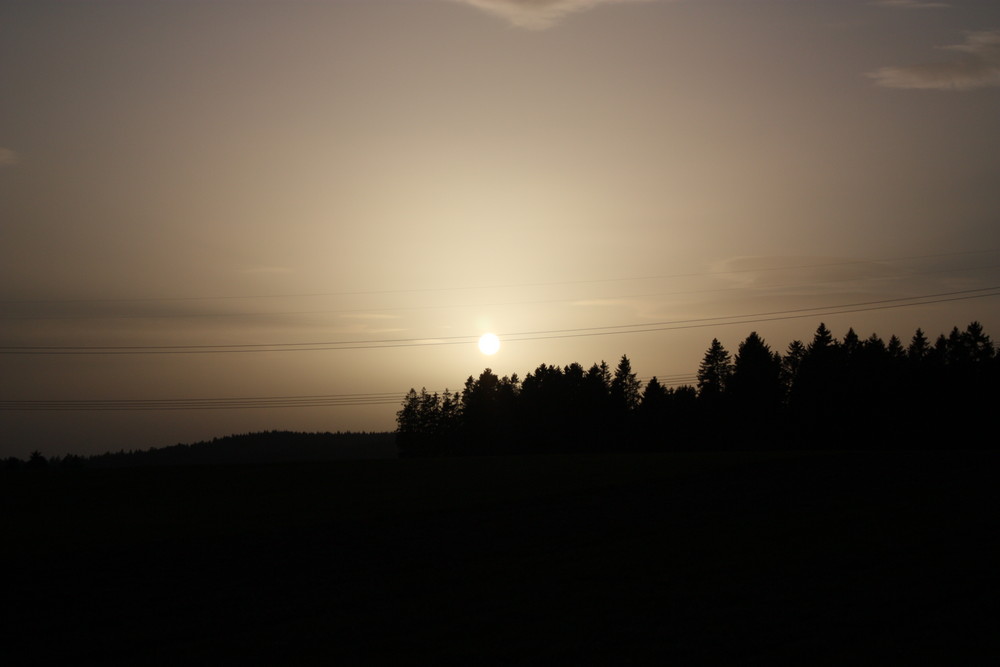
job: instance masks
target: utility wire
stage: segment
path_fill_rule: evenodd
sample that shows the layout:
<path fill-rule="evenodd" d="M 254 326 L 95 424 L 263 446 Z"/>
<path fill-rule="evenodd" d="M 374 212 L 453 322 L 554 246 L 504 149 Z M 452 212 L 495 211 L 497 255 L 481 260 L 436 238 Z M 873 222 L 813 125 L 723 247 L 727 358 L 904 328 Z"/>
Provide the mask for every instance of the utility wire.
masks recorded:
<path fill-rule="evenodd" d="M 900 298 L 826 306 L 717 317 L 579 328 L 530 331 L 499 334 L 502 340 L 512 342 L 561 338 L 587 337 L 758 323 L 870 311 L 884 310 L 1000 296 L 1000 286 Z M 471 343 L 477 339 L 477 334 L 460 336 L 291 343 L 160 346 L 0 346 L 0 355 L 109 355 L 132 354 L 204 354 L 266 352 L 325 351 L 433 346 L 463 344 Z"/>
<path fill-rule="evenodd" d="M 2 299 L 0 304 L 35 304 L 184 302 L 323 297 L 336 296 L 364 296 L 394 294 L 404 294 L 523 288 L 675 279 L 680 278 L 707 277 L 830 267 L 899 262 L 998 253 L 1000 249 L 983 249 L 979 250 L 877 259 L 866 259 L 758 268 L 622 277 L 482 285 L 462 285 L 442 287 L 402 288 L 375 290 L 366 290 L 247 295 L 97 298 L 61 299 Z"/>
<path fill-rule="evenodd" d="M 160 314 L 128 314 L 48 315 L 0 314 L 0 320 L 23 322 L 28 321 L 134 320 L 207 319 L 273 317 L 356 314 L 373 312 L 382 314 L 411 311 L 434 310 L 453 310 L 475 308 L 521 307 L 532 305 L 575 304 L 589 300 L 578 296 L 569 298 L 509 301 L 486 303 L 464 303 L 458 304 L 416 305 L 288 311 L 197 312 Z M 749 290 L 760 292 L 768 292 L 806 285 L 812 287 L 858 282 L 859 278 L 845 277 L 840 279 L 805 283 L 768 285 L 759 287 L 735 286 L 690 290 L 682 290 L 617 294 L 598 297 L 599 301 L 617 301 L 732 292 L 745 293 Z M 997 269 L 1000 265 L 968 267 L 909 272 L 906 276 L 896 275 L 862 279 L 867 283 L 882 281 L 897 281 L 914 277 L 945 273 L 951 275 L 956 273 Z M 70 302 L 0 302 L 5 303 L 27 304 L 34 303 L 66 303 Z M 214 297 L 198 298 L 209 301 Z M 778 267 L 782 269 L 802 267 Z M 818 267 L 834 265 L 812 265 Z M 722 273 L 704 275 L 726 275 Z M 780 269 L 760 269 L 766 271 Z M 244 297 L 250 299 L 259 297 Z"/>

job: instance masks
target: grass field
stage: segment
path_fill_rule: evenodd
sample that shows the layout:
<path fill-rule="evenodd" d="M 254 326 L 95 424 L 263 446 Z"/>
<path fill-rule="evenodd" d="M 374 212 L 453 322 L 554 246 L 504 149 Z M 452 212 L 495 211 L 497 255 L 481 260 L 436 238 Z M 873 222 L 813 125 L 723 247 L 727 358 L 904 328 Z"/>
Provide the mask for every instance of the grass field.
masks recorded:
<path fill-rule="evenodd" d="M 880 453 L 819 452 L 613 455 L 350 461 L 317 464 L 20 472 L 2 477 L 6 664 L 213 664 L 223 660 L 254 664 L 368 664 L 385 661 L 443 665 L 578 665 L 734 663 L 882 664 L 897 663 L 980 664 L 1000 656 L 993 636 L 998 616 L 995 538 L 997 456 L 989 453 Z"/>

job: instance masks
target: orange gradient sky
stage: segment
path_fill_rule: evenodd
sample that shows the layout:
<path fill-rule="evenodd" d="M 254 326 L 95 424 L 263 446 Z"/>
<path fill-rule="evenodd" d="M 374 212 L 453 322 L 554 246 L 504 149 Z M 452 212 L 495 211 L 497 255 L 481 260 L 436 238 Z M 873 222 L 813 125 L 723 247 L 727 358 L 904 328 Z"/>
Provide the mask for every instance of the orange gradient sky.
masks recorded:
<path fill-rule="evenodd" d="M 522 376 L 540 364 L 614 362 L 626 353 L 640 376 L 689 383 L 713 336 L 733 351 L 752 329 L 780 352 L 824 322 L 840 338 L 851 325 L 862 335 L 910 337 L 919 325 L 932 336 L 976 320 L 1000 337 L 1000 2 L 897 0 L 629 0 L 99 1 L 1 0 L 0 22 L 0 456 L 53 455 L 160 446 L 255 430 L 391 430 L 401 398 L 408 388 L 455 389 L 485 367 Z M 476 340 L 487 330 L 501 335 L 502 347 L 494 357 L 480 354 Z"/>

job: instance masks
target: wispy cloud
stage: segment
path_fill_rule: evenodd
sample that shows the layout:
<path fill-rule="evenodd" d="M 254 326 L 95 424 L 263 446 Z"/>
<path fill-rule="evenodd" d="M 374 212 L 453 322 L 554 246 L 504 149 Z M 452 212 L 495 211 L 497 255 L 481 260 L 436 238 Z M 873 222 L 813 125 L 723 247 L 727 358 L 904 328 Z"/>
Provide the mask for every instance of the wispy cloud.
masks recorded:
<path fill-rule="evenodd" d="M 632 2 L 645 2 L 650 0 L 454 0 L 477 8 L 502 18 L 517 27 L 534 30 L 545 30 L 556 24 L 570 14 L 591 9 L 599 5 Z"/>
<path fill-rule="evenodd" d="M 932 9 L 949 8 L 952 4 L 940 2 L 930 2 L 919 0 L 877 0 L 871 4 L 881 6 L 906 9 Z"/>
<path fill-rule="evenodd" d="M 12 166 L 17 164 L 19 161 L 19 157 L 16 152 L 8 148 L 0 147 L 0 167 Z"/>
<path fill-rule="evenodd" d="M 879 86 L 906 89 L 945 90 L 963 91 L 1000 85 L 1000 30 L 969 32 L 963 44 L 946 46 L 939 48 L 957 54 L 953 59 L 941 62 L 881 68 L 868 74 Z"/>
<path fill-rule="evenodd" d="M 843 291 L 845 284 L 850 284 L 853 291 L 874 282 L 895 279 L 900 273 L 885 263 L 841 257 L 799 256 L 738 256 L 715 262 L 711 270 L 723 283 L 735 289 L 778 290 L 784 293 L 820 293 Z"/>
<path fill-rule="evenodd" d="M 381 320 L 400 319 L 402 316 L 382 313 L 346 313 L 338 315 L 343 319 L 364 320 Z"/>
<path fill-rule="evenodd" d="M 626 305 L 630 303 L 629 299 L 617 298 L 610 298 L 608 299 L 590 299 L 573 301 L 571 305 L 581 307 L 596 307 L 617 306 Z"/>

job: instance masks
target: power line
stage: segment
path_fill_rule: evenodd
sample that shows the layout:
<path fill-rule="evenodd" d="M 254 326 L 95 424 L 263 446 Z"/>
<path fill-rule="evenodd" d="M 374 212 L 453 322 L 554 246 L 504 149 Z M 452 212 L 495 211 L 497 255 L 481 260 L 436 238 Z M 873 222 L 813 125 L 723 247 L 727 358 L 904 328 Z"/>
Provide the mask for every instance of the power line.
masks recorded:
<path fill-rule="evenodd" d="M 162 313 L 154 314 L 38 315 L 0 314 L 0 319 L 19 322 L 32 321 L 128 320 L 203 319 L 274 317 L 313 315 L 336 315 L 374 312 L 379 313 L 431 310 L 440 310 L 561 304 L 566 303 L 574 304 L 586 300 L 579 297 L 567 298 L 455 304 L 415 305 L 292 311 L 232 312 Z M 754 288 L 743 286 L 718 287 L 705 289 L 647 292 L 601 296 L 600 300 L 617 300 L 657 298 L 697 294 L 715 294 L 727 292 L 738 292 L 745 293 L 749 290 L 772 291 L 794 287 L 831 285 L 848 282 L 858 282 L 858 278 L 847 277 L 839 279 L 804 283 L 770 285 Z M 965 272 L 998 269 L 1000 265 L 979 266 L 908 272 L 906 278 L 946 273 L 952 274 Z M 772 271 L 796 268 L 817 268 L 839 264 L 826 264 L 713 273 L 704 275 L 725 275 L 729 273 Z M 10 304 L 101 303 L 106 301 L 1 302 Z M 899 281 L 900 275 L 863 279 L 867 283 L 879 281 Z M 217 297 L 193 297 L 178 300 L 213 300 Z M 145 301 L 141 299 L 133 300 L 108 300 L 113 303 Z M 219 299 L 238 298 L 242 299 L 265 298 L 248 296 L 244 297 L 219 297 Z M 336 293 L 330 293 L 310 296 L 328 296 Z M 638 279 L 612 279 L 617 280 L 642 280 Z M 282 295 L 291 298 L 296 295 Z"/>
<path fill-rule="evenodd" d="M 900 262 L 997 253 L 1000 249 L 985 249 L 948 253 L 942 253 L 875 259 L 868 259 L 744 269 L 622 277 L 482 285 L 456 285 L 444 287 L 402 288 L 375 290 L 348 290 L 340 291 L 242 295 L 100 298 L 58 299 L 2 299 L 0 304 L 58 304 L 81 303 L 136 303 L 222 301 L 265 299 L 308 298 L 338 296 L 363 296 L 464 291 L 592 284 L 718 276 L 844 266 L 864 264 Z"/>
<path fill-rule="evenodd" d="M 834 306 L 803 308 L 784 310 L 733 316 L 723 316 L 695 319 L 608 326 L 558 330 L 553 330 L 541 333 L 571 333 L 579 331 L 588 331 L 600 329 L 633 329 L 637 327 L 651 327 L 690 323 L 711 322 L 716 321 L 782 315 L 788 315 L 796 313 L 813 313 L 808 316 L 818 316 L 828 313 L 819 313 L 815 311 L 825 311 L 831 309 L 854 308 L 861 310 L 874 310 L 923 304 L 896 303 L 943 297 L 956 297 L 958 298 L 942 299 L 948 301 L 999 295 L 1000 293 L 971 296 L 958 296 L 963 295 L 995 290 L 1000 290 L 1000 286 L 983 288 L 912 297 L 906 297 L 845 304 Z M 534 332 L 517 333 L 507 334 L 509 340 L 518 340 L 512 336 L 528 335 Z M 867 308 L 867 306 L 877 306 L 883 304 L 898 304 L 893 306 L 887 305 L 882 308 Z M 935 303 L 939 301 L 929 301 L 925 303 Z M 774 318 L 778 319 L 794 319 L 792 318 Z M 741 322 L 731 322 L 735 324 Z"/>
<path fill-rule="evenodd" d="M 768 322 L 860 312 L 884 310 L 1000 296 L 1000 286 L 821 307 L 804 308 L 717 317 L 579 328 L 530 331 L 499 334 L 507 342 L 614 335 Z M 462 336 L 286 343 L 163 346 L 0 346 L 0 355 L 38 355 L 207 354 L 260 352 L 326 351 L 415 347 L 467 344 L 477 340 L 477 335 Z"/>
<path fill-rule="evenodd" d="M 4 400 L 0 400 L 0 411 L 173 411 L 377 406 L 399 404 L 406 393 L 392 392 L 286 396 L 168 399 Z M 754 323 L 915 306 L 937 303 L 1000 296 L 1000 287 L 986 288 L 817 308 L 807 308 L 739 316 L 719 317 L 656 323 L 514 333 L 505 335 L 505 339 L 514 341 L 608 335 Z M 165 347 L 87 348 L 89 352 L 66 352 L 61 350 L 78 350 L 82 348 L 0 348 L 0 354 L 25 353 L 79 354 L 94 353 L 121 354 L 123 349 L 135 353 L 182 353 L 224 351 L 298 351 L 305 349 L 358 349 L 349 347 L 309 348 L 291 347 L 305 345 L 334 345 L 338 343 L 280 344 L 289 347 L 283 350 L 275 349 L 279 344 L 256 346 L 235 346 L 237 350 L 192 350 L 185 346 L 180 350 Z M 366 347 L 398 347 L 416 345 L 442 345 L 474 340 L 476 336 L 457 336 L 439 340 L 419 342 L 424 339 L 391 339 L 375 343 L 405 342 L 400 344 L 372 345 Z M 698 378 L 693 372 L 657 375 L 658 380 L 666 386 L 690 385 Z M 641 379 L 646 383 L 653 376 L 645 376 Z M 31 352 L 9 352 L 10 349 Z M 431 393 L 442 394 L 445 390 Z"/>

